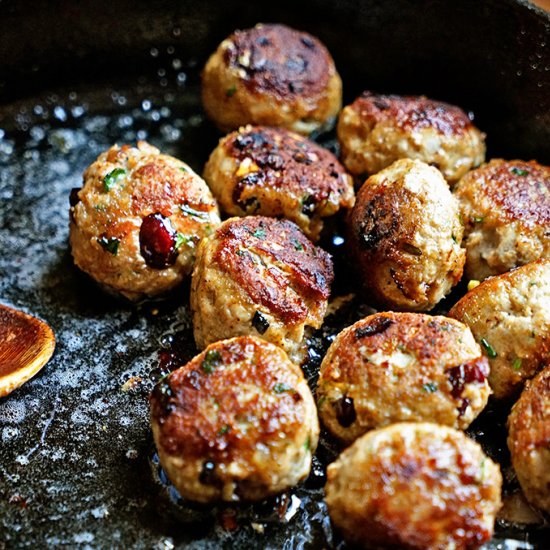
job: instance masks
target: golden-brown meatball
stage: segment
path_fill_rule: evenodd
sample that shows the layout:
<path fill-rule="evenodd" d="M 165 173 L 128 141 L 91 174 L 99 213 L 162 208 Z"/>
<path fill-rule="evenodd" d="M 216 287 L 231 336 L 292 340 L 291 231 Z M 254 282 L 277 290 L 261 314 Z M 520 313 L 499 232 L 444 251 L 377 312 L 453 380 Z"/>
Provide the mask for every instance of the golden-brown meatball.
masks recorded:
<path fill-rule="evenodd" d="M 453 319 L 416 313 L 388 313 L 376 313 L 359 321 L 339 334 L 329 348 L 321 366 L 317 392 L 317 400 L 320 417 L 329 432 L 348 444 L 370 429 L 401 421 L 430 421 L 462 429 L 466 428 L 486 405 L 490 392 L 487 378 L 489 366 L 469 328 Z"/>
<path fill-rule="evenodd" d="M 308 139 L 284 129 L 247 126 L 223 138 L 211 155 L 204 172 L 204 177 L 225 212 L 231 215 L 242 216 L 253 214 L 287 218 L 293 221 L 313 240 L 318 240 L 323 226 L 323 218 L 334 215 L 341 208 L 350 208 L 354 201 L 353 181 L 333 154 Z"/>
<path fill-rule="evenodd" d="M 488 358 L 490 366 L 489 382 L 496 398 L 500 399 L 512 397 L 520 391 L 524 382 L 535 375 L 542 367 L 550 361 L 550 260 L 540 260 L 498 276 L 491 277 L 469 292 L 452 307 L 448 314 L 468 325 Z"/>
<path fill-rule="evenodd" d="M 114 146 L 102 154 L 84 171 L 84 187 L 71 193 L 70 238 L 72 253 L 76 265 L 107 289 L 132 300 L 156 296 L 165 293 L 177 285 L 191 272 L 198 243 L 204 236 L 212 232 L 220 222 L 217 204 L 205 182 L 184 163 L 172 157 L 160 154 L 159 150 L 142 141 L 135 148 L 128 145 Z"/>
<path fill-rule="evenodd" d="M 293 222 L 257 216 L 250 216 L 245 218 L 232 218 L 224 222 L 215 233 L 200 245 L 192 278 L 191 303 L 195 339 L 199 349 L 219 339 L 241 335 L 257 335 L 284 348 L 295 362 L 301 359 L 305 351 L 303 341 L 306 328 L 321 326 L 326 309 L 333 275 L 333 267 L 330 255 L 310 242 Z"/>
<path fill-rule="evenodd" d="M 400 158 L 419 159 L 438 168 L 449 183 L 457 182 L 466 172 L 482 163 L 485 157 L 484 135 L 472 123 L 466 114 L 457 107 L 420 96 L 377 95 L 366 91 L 350 105 L 346 106 L 340 114 L 337 130 L 344 164 L 351 173 L 357 176 L 376 173 Z"/>
<path fill-rule="evenodd" d="M 459 217 L 458 204 L 438 170 L 418 160 L 402 159 L 367 180 L 358 193 L 356 203 L 348 219 L 348 232 L 352 255 L 359 270 L 364 288 L 370 299 L 383 308 L 403 310 L 420 311 L 432 309 L 461 278 L 465 256 L 464 250 L 460 248 L 463 229 Z"/>
<path fill-rule="evenodd" d="M 540 373 L 527 383 L 519 399 L 513 407 L 508 420 L 509 433 L 508 438 L 508 446 L 510 450 L 512 462 L 525 497 L 530 503 L 550 514 L 550 366 L 546 366 Z"/>
<path fill-rule="evenodd" d="M 476 549 L 491 538 L 496 514 L 501 505 L 500 494 L 502 479 L 498 465 L 485 455 L 480 446 L 455 429 L 430 423 L 411 423 L 396 424 L 369 432 L 355 441 L 327 470 L 326 499 L 329 515 L 346 540 L 362 548 L 453 549 Z"/>
<path fill-rule="evenodd" d="M 236 32 L 221 43 L 217 50 L 209 59 L 202 74 L 202 96 L 204 107 L 209 117 L 224 131 L 230 131 L 248 123 L 284 127 L 306 135 L 314 131 L 331 127 L 341 107 L 342 93 L 342 84 L 331 56 L 323 44 L 313 36 L 278 24 L 259 24 L 253 28 Z"/>
<path fill-rule="evenodd" d="M 159 382 L 151 396 L 151 424 L 161 463 L 168 476 L 184 498 L 202 502 L 246 500 L 260 500 L 296 485 L 308 475 L 320 432 L 313 398 L 300 368 L 292 364 L 283 350 L 258 338 L 240 337 L 211 344 L 206 350 Z"/>
<path fill-rule="evenodd" d="M 491 275 L 496 275 L 538 259 L 550 257 L 550 168 L 539 164 L 535 161 L 527 162 L 518 160 L 508 161 L 496 159 L 464 176 L 454 189 L 455 195 L 459 200 L 465 231 L 464 243 L 467 253 L 465 269 L 466 275 L 471 279 L 482 280 Z"/>

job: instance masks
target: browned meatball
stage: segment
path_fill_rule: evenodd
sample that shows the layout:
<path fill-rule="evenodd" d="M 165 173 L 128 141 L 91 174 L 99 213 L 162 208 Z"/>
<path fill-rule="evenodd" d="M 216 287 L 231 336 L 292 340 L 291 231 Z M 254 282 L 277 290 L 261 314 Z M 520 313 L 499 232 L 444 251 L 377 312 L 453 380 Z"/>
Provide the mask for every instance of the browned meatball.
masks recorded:
<path fill-rule="evenodd" d="M 550 168 L 539 164 L 535 161 L 527 162 L 519 160 L 509 161 L 497 159 L 478 169 L 470 172 L 460 180 L 454 191 L 460 203 L 462 219 L 465 226 L 465 245 L 467 253 L 465 269 L 467 276 L 472 279 L 482 280 L 491 275 L 496 275 L 538 259 L 550 257 Z"/>
<path fill-rule="evenodd" d="M 318 439 L 319 429 L 313 397 L 299 367 L 295 366 L 281 349 L 258 338 L 241 337 L 212 344 L 202 353 L 161 381 L 151 395 L 151 424 L 161 463 L 171 480 L 184 498 L 202 502 L 246 500 L 260 500 L 290 488 L 307 477 Z"/>
<path fill-rule="evenodd" d="M 509 433 L 508 443 L 514 468 L 525 496 L 530 503 L 550 514 L 550 366 L 546 366 L 540 373 L 527 383 L 519 399 L 514 406 L 508 420 Z"/>
<path fill-rule="evenodd" d="M 114 146 L 104 153 L 84 172 L 84 187 L 71 195 L 70 238 L 72 254 L 76 265 L 107 289 L 132 300 L 158 296 L 175 287 L 191 272 L 198 243 L 204 236 L 212 232 L 220 222 L 217 204 L 205 182 L 180 160 L 161 154 L 159 150 L 142 141 L 135 146 Z"/>
<path fill-rule="evenodd" d="M 381 307 L 389 309 L 420 311 L 432 309 L 461 278 L 466 253 L 460 246 L 463 228 L 459 218 L 458 204 L 438 170 L 418 160 L 402 159 L 367 180 L 358 193 L 356 203 L 348 219 L 348 233 L 352 256 L 359 271 L 364 290 L 369 298 Z"/>
<path fill-rule="evenodd" d="M 438 167 L 449 184 L 458 181 L 468 170 L 481 164 L 485 157 L 484 135 L 471 122 L 467 115 L 457 107 L 420 96 L 380 95 L 366 92 L 350 105 L 344 108 L 338 121 L 338 138 L 341 145 L 343 162 L 350 172 L 355 175 L 374 174 L 401 158 L 417 159 Z"/>
<path fill-rule="evenodd" d="M 353 181 L 332 153 L 306 138 L 283 129 L 247 126 L 223 138 L 212 154 L 205 168 L 204 177 L 225 212 L 231 215 L 242 216 L 253 214 L 287 218 L 293 221 L 314 241 L 319 238 L 323 225 L 323 218 L 334 215 L 341 208 L 350 208 L 354 203 Z"/>
<path fill-rule="evenodd" d="M 369 432 L 355 441 L 327 470 L 328 480 L 325 489 L 329 515 L 346 540 L 362 548 L 450 549 L 461 550 L 477 548 L 491 538 L 496 514 L 501 506 L 500 495 L 502 480 L 499 466 L 486 456 L 480 446 L 455 429 L 430 423 L 411 423 L 396 424 Z"/>
<path fill-rule="evenodd" d="M 321 365 L 317 393 L 318 408 L 323 423 L 332 434 L 348 444 L 370 429 L 401 421 L 430 421 L 462 429 L 466 429 L 486 405 L 490 392 L 487 376 L 489 372 L 488 362 L 468 327 L 450 318 L 414 313 L 388 313 L 376 313 L 359 321 L 339 334 L 331 345 Z"/>
<path fill-rule="evenodd" d="M 282 347 L 296 361 L 300 361 L 305 351 L 303 340 L 307 328 L 320 328 L 325 314 L 333 275 L 332 261 L 329 254 L 312 244 L 293 222 L 255 216 L 226 220 L 213 235 L 201 243 L 192 279 L 191 304 L 195 339 L 199 349 L 219 339 L 240 335 L 257 335 Z"/>
<path fill-rule="evenodd" d="M 230 131 L 248 123 L 284 127 L 306 135 L 314 131 L 331 127 L 341 107 L 342 84 L 331 57 L 324 45 L 315 37 L 280 24 L 259 24 L 253 28 L 236 32 L 221 43 L 216 52 L 209 58 L 202 75 L 202 95 L 204 107 L 209 117 L 224 131 Z"/>
<path fill-rule="evenodd" d="M 451 308 L 448 315 L 461 321 L 470 327 L 474 336 L 489 359 L 490 369 L 489 382 L 497 399 L 510 398 L 518 394 L 526 380 L 532 377 L 546 364 L 550 361 L 550 260 L 539 260 L 504 274 L 489 278 L 469 292 Z"/>

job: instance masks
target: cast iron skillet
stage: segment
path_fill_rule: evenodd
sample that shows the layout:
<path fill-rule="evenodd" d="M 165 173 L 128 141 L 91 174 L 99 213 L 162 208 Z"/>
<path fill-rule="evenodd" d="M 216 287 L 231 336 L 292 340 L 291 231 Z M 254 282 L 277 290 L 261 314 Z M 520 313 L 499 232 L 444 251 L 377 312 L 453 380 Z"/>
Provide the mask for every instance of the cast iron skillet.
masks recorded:
<path fill-rule="evenodd" d="M 75 270 L 67 248 L 69 189 L 80 185 L 82 170 L 111 143 L 145 139 L 188 162 L 199 172 L 219 136 L 203 115 L 198 94 L 198 73 L 207 56 L 230 31 L 264 21 L 283 22 L 320 36 L 333 54 L 344 81 L 346 101 L 366 88 L 381 92 L 420 93 L 458 104 L 476 114 L 476 123 L 488 134 L 489 156 L 517 157 L 550 163 L 550 17 L 524 1 L 496 0 L 295 1 L 283 0 L 266 5 L 247 1 L 147 2 L 100 0 L 86 4 L 67 1 L 4 2 L 0 3 L 0 300 L 48 320 L 57 335 L 56 355 L 39 376 L 0 402 L 0 548 L 59 546 L 82 547 L 308 548 L 344 546 L 331 529 L 322 499 L 325 466 L 338 452 L 329 438 L 323 437 L 311 477 L 300 488 L 275 500 L 253 506 L 205 508 L 183 504 L 159 467 L 149 430 L 147 396 L 157 375 L 191 357 L 194 352 L 187 309 L 188 284 L 163 304 L 145 304 L 135 308 L 108 298 Z M 504 443 L 503 412 L 491 407 L 469 432 L 504 464 L 507 491 L 515 490 Z M 328 319 L 326 328 L 312 339 L 306 372 L 313 385 L 320 359 L 333 334 L 368 311 L 367 305 L 355 302 Z M 521 541 L 522 548 L 542 547 L 549 534 L 545 525 L 523 526 L 499 522 L 494 544 L 507 538 Z M 354 287 L 340 271 L 336 291 L 344 294 Z M 336 242 L 324 240 L 337 259 L 341 254 Z M 331 135 L 319 137 L 323 144 L 334 147 Z"/>

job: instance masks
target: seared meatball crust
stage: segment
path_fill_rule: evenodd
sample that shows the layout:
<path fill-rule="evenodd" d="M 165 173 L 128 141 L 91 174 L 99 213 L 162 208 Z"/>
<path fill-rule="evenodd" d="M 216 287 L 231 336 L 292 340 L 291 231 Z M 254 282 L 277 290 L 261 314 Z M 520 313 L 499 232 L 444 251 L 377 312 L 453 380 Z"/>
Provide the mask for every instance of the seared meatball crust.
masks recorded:
<path fill-rule="evenodd" d="M 101 155 L 84 171 L 83 188 L 72 193 L 70 215 L 70 243 L 75 264 L 99 283 L 107 290 L 133 301 L 163 294 L 178 285 L 192 270 L 198 243 L 206 235 L 212 232 L 220 223 L 218 207 L 206 183 L 183 162 L 170 156 L 161 154 L 159 150 L 142 141 L 136 147 L 115 145 Z"/>
<path fill-rule="evenodd" d="M 217 50 L 208 60 L 202 74 L 202 97 L 205 111 L 223 132 L 234 130 L 245 124 L 255 124 L 284 127 L 305 135 L 317 130 L 331 128 L 341 107 L 342 97 L 342 83 L 331 56 L 323 44 L 315 37 L 279 24 L 259 24 L 253 28 L 236 32 L 221 43 Z"/>
<path fill-rule="evenodd" d="M 326 501 L 330 518 L 346 540 L 362 548 L 445 549 L 476 549 L 491 538 L 496 514 L 500 507 L 501 474 L 498 465 L 485 455 L 479 445 L 455 429 L 430 423 L 399 423 L 364 434 L 327 469 Z"/>
<path fill-rule="evenodd" d="M 465 229 L 465 238 L 464 243 L 467 253 L 465 269 L 467 276 L 471 279 L 482 280 L 491 275 L 496 275 L 538 259 L 550 257 L 550 168 L 533 161 L 527 162 L 519 160 L 508 161 L 496 159 L 464 176 L 454 189 L 455 195 L 460 202 L 461 214 Z"/>
<path fill-rule="evenodd" d="M 527 382 L 519 399 L 513 407 L 508 420 L 509 433 L 508 438 L 508 445 L 511 455 L 512 463 L 525 496 L 530 503 L 550 514 L 550 364 L 531 380 Z"/>
<path fill-rule="evenodd" d="M 287 218 L 296 223 L 308 237 L 315 241 L 319 238 L 323 225 L 323 218 L 334 215 L 342 208 L 352 208 L 354 200 L 353 181 L 332 153 L 306 138 L 284 129 L 247 126 L 223 138 L 205 166 L 204 177 L 225 212 L 235 216 L 244 216 L 253 214 Z"/>
<path fill-rule="evenodd" d="M 217 340 L 238 335 L 256 335 L 282 347 L 296 361 L 300 361 L 305 351 L 303 340 L 306 327 L 320 328 L 325 314 L 333 276 L 332 260 L 329 254 L 312 244 L 296 225 L 290 221 L 256 216 L 227 219 L 215 233 L 201 244 L 192 278 L 191 303 L 195 339 L 198 347 L 202 348 Z"/>
<path fill-rule="evenodd" d="M 466 254 L 460 246 L 463 230 L 459 217 L 458 204 L 438 170 L 418 160 L 402 159 L 368 179 L 359 190 L 355 205 L 348 217 L 348 234 L 351 254 L 359 271 L 365 292 L 370 299 L 381 308 L 415 311 L 424 311 L 433 308 L 461 278 Z"/>
<path fill-rule="evenodd" d="M 490 392 L 487 380 L 489 366 L 469 328 L 453 319 L 416 313 L 396 313 L 388 312 L 371 315 L 347 328 L 339 334 L 329 348 L 321 366 L 317 392 L 317 400 L 320 417 L 327 430 L 348 445 L 368 430 L 401 421 L 431 421 L 465 430 L 486 405 Z"/>
<path fill-rule="evenodd" d="M 468 325 L 488 358 L 490 366 L 489 383 L 497 399 L 505 399 L 512 398 L 518 394 L 526 380 L 533 377 L 542 367 L 550 361 L 550 260 L 539 260 L 498 276 L 490 277 L 469 292 L 451 308 L 448 315 Z"/>
<path fill-rule="evenodd" d="M 464 111 L 457 107 L 421 96 L 380 95 L 369 92 L 365 92 L 351 104 L 345 107 L 340 114 L 337 129 L 344 164 L 351 173 L 357 176 L 374 174 L 401 158 L 418 159 L 437 167 L 449 183 L 455 183 L 469 170 L 481 164 L 485 158 L 484 134 L 475 127 Z"/>
<path fill-rule="evenodd" d="M 203 503 L 221 501 L 260 500 L 294 486 L 307 476 L 318 440 L 319 428 L 313 397 L 299 367 L 295 366 L 281 349 L 260 339 L 252 337 L 240 337 L 215 343 L 189 362 L 159 382 L 150 398 L 152 429 L 161 464 L 182 497 Z"/>

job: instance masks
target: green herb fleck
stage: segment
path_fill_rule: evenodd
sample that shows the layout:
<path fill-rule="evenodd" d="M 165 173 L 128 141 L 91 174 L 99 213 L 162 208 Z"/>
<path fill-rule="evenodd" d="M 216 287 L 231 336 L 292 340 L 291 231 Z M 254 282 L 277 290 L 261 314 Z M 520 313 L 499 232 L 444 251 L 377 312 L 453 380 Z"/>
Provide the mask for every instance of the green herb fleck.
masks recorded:
<path fill-rule="evenodd" d="M 516 167 L 512 167 L 510 171 L 515 175 L 520 176 L 526 176 L 530 173 L 527 170 L 518 168 Z"/>
<path fill-rule="evenodd" d="M 230 426 L 226 424 L 219 429 L 218 433 L 219 435 L 223 435 L 229 432 L 230 430 Z"/>
<path fill-rule="evenodd" d="M 110 253 L 115 256 L 117 255 L 120 242 L 120 240 L 114 237 L 100 236 L 102 237 L 97 238 L 97 241 L 104 250 Z"/>
<path fill-rule="evenodd" d="M 318 399 L 317 403 L 317 407 L 320 408 L 321 408 L 326 401 L 326 396 L 322 396 Z"/>
<path fill-rule="evenodd" d="M 306 451 L 309 451 L 311 448 L 311 438 L 308 436 L 304 444 L 304 447 Z"/>
<path fill-rule="evenodd" d="M 176 237 L 175 248 L 177 251 L 182 245 L 193 244 L 194 244 L 194 240 L 192 236 L 185 235 L 181 233 L 178 232 Z"/>
<path fill-rule="evenodd" d="M 419 256 L 423 255 L 422 254 L 422 250 L 419 248 L 415 246 L 410 243 L 404 242 L 401 247 L 402 247 L 403 251 L 404 251 L 412 255 Z"/>
<path fill-rule="evenodd" d="M 276 383 L 273 387 L 273 391 L 278 394 L 284 393 L 285 392 L 294 391 L 294 388 L 284 383 Z"/>
<path fill-rule="evenodd" d="M 185 173 L 189 172 L 188 171 L 188 169 L 184 166 L 180 166 L 179 170 L 180 168 L 180 172 L 181 171 Z"/>
<path fill-rule="evenodd" d="M 521 369 L 522 363 L 522 359 L 518 357 L 518 358 L 515 359 L 512 365 L 512 368 L 517 371 L 518 371 Z"/>
<path fill-rule="evenodd" d="M 538 286 L 538 283 L 536 281 L 532 281 L 529 283 L 529 287 L 536 286 Z"/>
<path fill-rule="evenodd" d="M 454 243 L 457 244 L 458 244 L 458 242 L 455 235 L 453 234 L 452 233 L 451 237 Z"/>
<path fill-rule="evenodd" d="M 209 350 L 206 354 L 201 366 L 203 370 L 206 374 L 210 374 L 214 371 L 217 366 L 219 366 L 222 360 L 222 357 L 220 352 L 216 350 Z"/>
<path fill-rule="evenodd" d="M 231 97 L 236 93 L 237 89 L 236 85 L 232 85 L 231 87 L 226 90 L 226 95 L 227 97 Z"/>
<path fill-rule="evenodd" d="M 96 211 L 105 212 L 106 210 L 106 206 L 102 204 L 96 204 L 94 207 L 94 208 Z"/>
<path fill-rule="evenodd" d="M 262 228 L 257 228 L 252 234 L 252 236 L 257 237 L 255 238 L 263 239 L 266 237 L 266 233 L 264 229 Z"/>
<path fill-rule="evenodd" d="M 183 204 L 179 206 L 180 210 L 185 214 L 190 216 L 193 217 L 201 219 L 207 219 L 208 217 L 208 213 L 198 210 L 195 209 L 185 204 Z"/>
<path fill-rule="evenodd" d="M 435 383 L 430 382 L 423 385 L 423 390 L 428 393 L 433 393 L 437 391 L 438 387 Z"/>
<path fill-rule="evenodd" d="M 497 357 L 497 353 L 494 349 L 485 338 L 482 338 L 481 341 L 482 346 L 484 347 L 487 352 L 488 357 L 492 359 Z"/>
<path fill-rule="evenodd" d="M 472 218 L 474 223 L 483 223 L 483 222 L 485 218 L 484 216 L 479 216 L 481 217 L 474 217 Z"/>
<path fill-rule="evenodd" d="M 121 168 L 115 168 L 106 175 L 105 175 L 103 179 L 103 183 L 104 191 L 106 192 L 110 191 L 112 187 L 116 184 L 117 181 L 126 175 L 126 171 Z"/>
<path fill-rule="evenodd" d="M 304 249 L 303 245 L 296 239 L 291 239 L 291 241 L 296 251 L 303 251 Z"/>

